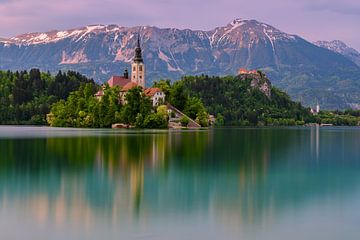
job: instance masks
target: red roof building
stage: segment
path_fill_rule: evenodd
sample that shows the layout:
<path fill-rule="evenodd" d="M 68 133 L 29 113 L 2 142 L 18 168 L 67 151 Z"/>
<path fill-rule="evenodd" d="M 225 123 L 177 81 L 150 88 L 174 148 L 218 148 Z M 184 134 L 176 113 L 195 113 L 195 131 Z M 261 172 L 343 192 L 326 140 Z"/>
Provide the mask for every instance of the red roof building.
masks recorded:
<path fill-rule="evenodd" d="M 165 93 L 159 88 L 147 88 L 149 89 L 145 89 L 144 94 L 149 97 L 152 101 L 154 107 L 165 103 Z"/>
<path fill-rule="evenodd" d="M 122 92 L 126 92 L 133 88 L 139 86 L 134 82 L 131 81 L 129 82 L 123 86 L 122 87 L 120 91 Z"/>
<path fill-rule="evenodd" d="M 159 93 L 163 91 L 159 88 L 148 88 L 147 90 L 146 88 L 144 92 L 146 96 L 152 97 L 157 93 Z"/>
<path fill-rule="evenodd" d="M 123 76 L 112 76 L 107 82 L 110 87 L 114 87 L 118 86 L 122 88 L 123 87 L 127 84 L 131 82 L 131 80 L 130 79 Z"/>
<path fill-rule="evenodd" d="M 240 68 L 238 72 L 238 74 L 257 74 L 259 73 L 255 70 L 249 70 L 242 68 Z"/>

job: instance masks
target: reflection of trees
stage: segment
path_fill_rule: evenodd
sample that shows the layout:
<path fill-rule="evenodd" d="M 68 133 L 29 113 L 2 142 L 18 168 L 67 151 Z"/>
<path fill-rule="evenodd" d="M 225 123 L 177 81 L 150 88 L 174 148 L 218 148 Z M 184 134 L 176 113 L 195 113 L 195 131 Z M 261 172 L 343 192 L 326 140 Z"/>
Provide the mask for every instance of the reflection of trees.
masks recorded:
<path fill-rule="evenodd" d="M 133 132 L 116 135 L 63 138 L 33 139 L 10 139 L 0 140 L 0 199 L 17 200 L 22 199 L 40 208 L 46 206 L 48 215 L 72 217 L 73 215 L 91 218 L 92 214 L 107 216 L 112 219 L 164 215 L 176 212 L 180 214 L 189 214 L 195 211 L 208 211 L 212 209 L 218 215 L 230 216 L 239 221 L 250 221 L 265 217 L 271 217 L 274 211 L 303 204 L 307 199 L 334 197 L 350 191 L 358 180 L 359 163 L 350 159 L 360 159 L 359 150 L 356 145 L 359 139 L 359 134 L 349 133 L 341 135 L 340 152 L 337 148 L 339 144 L 339 134 L 323 133 L 316 142 L 320 152 L 314 156 L 310 130 L 270 129 L 228 129 L 224 130 L 185 132 L 144 132 L 140 134 Z M 328 159 L 337 159 L 337 161 L 325 161 Z"/>

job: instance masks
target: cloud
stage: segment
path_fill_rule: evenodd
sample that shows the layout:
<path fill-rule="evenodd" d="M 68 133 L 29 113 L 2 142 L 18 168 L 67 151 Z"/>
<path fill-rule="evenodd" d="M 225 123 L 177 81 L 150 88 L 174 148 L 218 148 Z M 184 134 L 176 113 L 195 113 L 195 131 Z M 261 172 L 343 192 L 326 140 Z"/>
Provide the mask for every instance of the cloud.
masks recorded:
<path fill-rule="evenodd" d="M 311 3 L 309 3 L 306 7 L 307 10 L 312 11 L 324 12 L 325 11 L 336 13 L 344 15 L 356 15 L 360 16 L 360 2 L 358 1 L 349 0 L 345 1 L 331 1 L 327 0 L 329 1 L 322 1 Z"/>

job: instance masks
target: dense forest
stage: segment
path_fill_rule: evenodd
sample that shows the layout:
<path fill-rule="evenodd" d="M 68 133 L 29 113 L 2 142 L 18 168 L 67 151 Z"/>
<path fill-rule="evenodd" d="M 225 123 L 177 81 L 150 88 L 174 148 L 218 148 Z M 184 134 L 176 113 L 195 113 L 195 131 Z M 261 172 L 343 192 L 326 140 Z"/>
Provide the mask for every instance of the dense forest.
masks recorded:
<path fill-rule="evenodd" d="M 67 99 L 71 92 L 76 91 L 81 85 L 86 83 L 90 84 L 93 90 L 96 90 L 96 85 L 92 79 L 89 79 L 76 72 L 70 71 L 64 73 L 60 71 L 57 75 L 53 76 L 49 73 L 45 73 L 41 72 L 37 69 L 33 69 L 28 72 L 26 71 L 17 72 L 5 71 L 0 71 L 0 124 L 21 124 L 44 125 L 46 124 L 46 116 L 50 111 L 51 105 L 62 99 Z"/>
<path fill-rule="evenodd" d="M 167 99 L 174 105 L 181 109 L 186 107 L 180 104 L 184 96 L 189 96 L 192 98 L 201 100 L 207 111 L 216 117 L 216 125 L 235 126 L 264 125 L 268 126 L 291 125 L 302 125 L 308 123 L 329 123 L 335 125 L 358 125 L 359 121 L 360 111 L 355 110 L 337 111 L 322 111 L 317 115 L 310 114 L 310 108 L 303 107 L 300 103 L 292 101 L 286 93 L 272 86 L 270 82 L 262 72 L 258 72 L 258 74 L 248 74 L 236 76 L 217 77 L 201 76 L 186 76 L 173 84 L 172 88 L 176 88 L 177 94 L 174 99 Z M 166 90 L 170 86 L 170 82 L 163 80 L 154 84 Z"/>
<path fill-rule="evenodd" d="M 74 71 L 58 72 L 54 77 L 49 73 L 40 72 L 37 68 L 28 71 L 16 72 L 0 71 L 0 124 L 15 124 L 48 125 L 62 127 L 109 127 L 114 123 L 123 123 L 140 128 L 167 128 L 169 117 L 165 106 L 160 106 L 153 108 L 150 100 L 144 93 L 142 89 L 137 87 L 130 90 L 126 96 L 127 104 L 123 106 L 119 104 L 119 88 L 112 88 L 104 85 L 104 95 L 100 101 L 93 95 L 101 88 L 92 80 Z M 216 126 L 254 126 L 303 125 L 307 123 L 327 123 L 335 125 L 359 125 L 360 111 L 355 110 L 337 111 L 322 111 L 317 115 L 310 114 L 310 108 L 305 108 L 299 103 L 293 102 L 287 94 L 272 86 L 264 74 L 258 71 L 258 74 L 220 77 L 198 76 L 185 76 L 180 80 L 172 83 L 168 80 L 161 80 L 154 83 L 153 87 L 160 87 L 166 95 L 166 101 L 180 110 L 203 126 L 209 126 L 209 114 L 216 116 Z M 186 119 L 182 119 L 184 124 L 186 126 Z"/>
<path fill-rule="evenodd" d="M 173 88 L 176 87 L 178 93 L 175 99 L 169 99 L 175 106 L 181 109 L 187 108 L 181 105 L 182 100 L 181 96 L 192 96 L 189 98 L 200 99 L 209 113 L 215 116 L 217 125 L 241 125 L 245 126 L 252 125 L 302 125 L 306 122 L 315 121 L 307 108 L 304 108 L 300 103 L 296 103 L 291 100 L 288 95 L 272 86 L 269 95 L 261 91 L 261 82 L 256 86 L 250 86 L 254 76 L 249 76 L 248 78 L 242 79 L 233 76 L 221 77 L 197 76 L 188 76 L 184 77 L 179 81 L 174 83 Z M 159 83 L 154 84 L 164 89 L 164 84 L 170 86 L 169 81 L 160 81 Z M 271 86 L 270 82 L 262 75 L 264 82 Z"/>

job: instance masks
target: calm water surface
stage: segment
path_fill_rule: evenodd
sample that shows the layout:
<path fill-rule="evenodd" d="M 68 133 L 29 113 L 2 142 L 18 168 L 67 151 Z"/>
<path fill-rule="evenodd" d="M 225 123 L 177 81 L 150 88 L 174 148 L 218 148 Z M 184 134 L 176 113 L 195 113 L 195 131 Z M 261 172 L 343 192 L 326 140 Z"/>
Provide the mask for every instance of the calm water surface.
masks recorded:
<path fill-rule="evenodd" d="M 0 239 L 179 239 L 257 239 L 262 240 L 335 239 L 360 240 L 360 128 L 326 128 L 220 129 L 205 131 L 132 131 L 110 130 L 82 130 L 2 126 L 0 130 Z"/>

